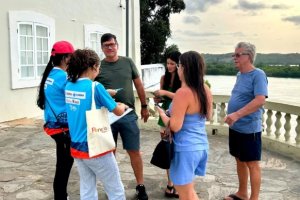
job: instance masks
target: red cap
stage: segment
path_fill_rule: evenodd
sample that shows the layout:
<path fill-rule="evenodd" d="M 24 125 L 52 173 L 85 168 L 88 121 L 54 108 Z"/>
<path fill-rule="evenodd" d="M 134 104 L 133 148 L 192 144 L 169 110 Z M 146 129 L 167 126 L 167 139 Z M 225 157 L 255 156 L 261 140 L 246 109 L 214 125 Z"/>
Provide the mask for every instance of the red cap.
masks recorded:
<path fill-rule="evenodd" d="M 51 52 L 51 56 L 55 56 L 57 54 L 61 54 L 72 53 L 74 52 L 74 48 L 73 48 L 72 44 L 66 41 L 59 41 L 54 44 Z"/>

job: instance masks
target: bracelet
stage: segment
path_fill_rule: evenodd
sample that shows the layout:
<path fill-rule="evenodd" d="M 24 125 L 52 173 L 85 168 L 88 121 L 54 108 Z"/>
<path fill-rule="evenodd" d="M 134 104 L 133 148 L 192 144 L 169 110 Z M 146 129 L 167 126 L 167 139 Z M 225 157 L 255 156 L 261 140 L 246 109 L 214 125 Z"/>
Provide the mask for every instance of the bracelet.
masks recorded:
<path fill-rule="evenodd" d="M 141 108 L 147 108 L 148 105 L 146 103 L 145 105 L 141 105 Z"/>

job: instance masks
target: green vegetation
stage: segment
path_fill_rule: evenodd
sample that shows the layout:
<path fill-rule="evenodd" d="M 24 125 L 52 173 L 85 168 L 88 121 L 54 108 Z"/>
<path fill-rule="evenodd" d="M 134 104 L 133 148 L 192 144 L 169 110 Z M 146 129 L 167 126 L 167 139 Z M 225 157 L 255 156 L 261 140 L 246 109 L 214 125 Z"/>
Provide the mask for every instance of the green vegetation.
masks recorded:
<path fill-rule="evenodd" d="M 264 64 L 256 64 L 255 66 L 265 71 L 265 72 L 268 77 L 275 77 L 294 78 L 300 78 L 300 67 L 298 66 L 271 66 Z M 209 75 L 236 75 L 237 71 L 237 70 L 232 62 L 232 64 L 226 63 L 207 63 L 207 69 L 206 74 Z"/>
<path fill-rule="evenodd" d="M 300 78 L 300 67 L 298 66 L 269 66 L 261 64 L 262 65 L 258 64 L 255 66 L 263 70 L 264 70 L 267 75 L 267 76 L 272 77 L 276 77 L 293 78 Z"/>
<path fill-rule="evenodd" d="M 163 53 L 166 49 L 166 43 L 167 39 L 171 36 L 170 24 L 169 19 L 170 14 L 175 13 L 179 13 L 185 9 L 185 4 L 183 0 L 140 0 L 140 15 L 141 47 L 141 60 L 142 64 L 160 63 L 163 59 Z"/>
<path fill-rule="evenodd" d="M 258 53 L 256 57 L 256 59 L 255 64 L 260 63 L 271 65 L 299 65 L 300 63 L 300 54 L 298 53 L 282 54 L 276 53 L 264 54 Z M 231 58 L 232 53 L 228 53 L 224 54 L 203 54 L 204 57 L 207 63 L 232 63 L 232 56 Z"/>
<path fill-rule="evenodd" d="M 293 54 L 258 54 L 254 66 L 263 70 L 264 70 L 268 77 L 273 77 L 296 78 L 300 78 L 300 54 L 297 53 Z M 237 71 L 232 60 L 231 54 L 205 54 L 203 55 L 205 59 L 207 67 L 206 75 L 236 75 Z"/>

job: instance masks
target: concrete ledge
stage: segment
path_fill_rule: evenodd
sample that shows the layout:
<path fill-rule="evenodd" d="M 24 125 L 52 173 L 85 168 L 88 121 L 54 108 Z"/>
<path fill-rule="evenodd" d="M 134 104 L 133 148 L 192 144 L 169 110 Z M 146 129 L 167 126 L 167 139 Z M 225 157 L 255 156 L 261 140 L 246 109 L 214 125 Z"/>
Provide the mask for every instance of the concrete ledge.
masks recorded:
<path fill-rule="evenodd" d="M 298 161 L 300 161 L 300 147 L 295 144 L 289 144 L 288 142 L 282 141 L 282 142 L 277 139 L 270 137 L 269 137 L 264 134 L 262 136 L 262 142 L 263 148 L 280 154 L 289 157 Z M 226 125 L 212 124 L 207 124 L 206 126 L 207 134 L 216 135 L 224 135 L 228 136 L 228 126 Z"/>
<path fill-rule="evenodd" d="M 262 138 L 263 144 L 263 148 L 267 149 L 274 152 L 278 153 L 285 156 L 289 157 L 298 161 L 300 161 L 300 147 L 297 146 L 292 144 L 288 144 L 287 142 L 281 142 L 267 136 L 263 136 Z"/>

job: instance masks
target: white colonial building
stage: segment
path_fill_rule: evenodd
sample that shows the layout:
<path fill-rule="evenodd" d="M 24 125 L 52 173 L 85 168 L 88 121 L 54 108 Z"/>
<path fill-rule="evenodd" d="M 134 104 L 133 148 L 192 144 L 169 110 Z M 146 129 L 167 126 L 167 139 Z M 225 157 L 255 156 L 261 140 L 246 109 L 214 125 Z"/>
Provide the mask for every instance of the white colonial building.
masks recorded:
<path fill-rule="evenodd" d="M 66 40 L 72 43 L 75 48 L 81 48 L 88 47 L 94 49 L 102 59 L 103 57 L 100 46 L 100 38 L 103 33 L 110 32 L 117 36 L 119 43 L 119 55 L 129 55 L 140 68 L 140 46 L 139 1 L 117 0 L 90 0 L 86 1 L 78 0 L 63 0 L 59 1 L 51 0 L 44 0 L 40 1 L 30 0 L 25 1 L 15 0 L 11 0 L 1 4 L 0 11 L 0 24 L 1 28 L 0 35 L 1 57 L 0 78 L 1 82 L 0 89 L 0 122 L 27 117 L 41 116 L 42 112 L 36 105 L 37 89 L 40 81 L 41 75 L 48 62 L 52 45 L 55 41 Z"/>

